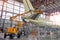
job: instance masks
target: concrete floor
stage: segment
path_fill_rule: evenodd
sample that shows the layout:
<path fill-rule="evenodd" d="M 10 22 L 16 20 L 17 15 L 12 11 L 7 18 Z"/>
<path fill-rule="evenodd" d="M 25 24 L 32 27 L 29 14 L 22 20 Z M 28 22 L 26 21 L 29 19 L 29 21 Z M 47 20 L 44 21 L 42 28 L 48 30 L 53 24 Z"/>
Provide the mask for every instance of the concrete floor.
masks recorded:
<path fill-rule="evenodd" d="M 14 37 L 14 39 L 9 39 L 9 37 L 7 37 L 6 39 L 3 38 L 5 36 L 2 33 L 0 33 L 0 40 L 31 40 L 32 37 L 31 36 L 30 37 L 28 36 L 27 38 L 26 36 L 23 36 L 22 37 L 18 39 L 18 38 Z M 41 37 L 41 38 L 35 40 L 60 40 L 60 38 L 53 38 L 52 39 L 50 37 L 45 38 L 45 37 Z M 34 40 L 32 39 L 32 40 Z"/>
<path fill-rule="evenodd" d="M 3 39 L 5 38 L 0 38 L 0 40 L 27 40 L 27 38 L 25 37 L 21 37 L 23 38 L 18 38 L 20 39 L 16 38 L 12 39 L 7 38 Z"/>
<path fill-rule="evenodd" d="M 14 37 L 14 39 L 9 39 L 9 36 L 6 36 L 8 37 L 4 39 L 4 33 L 0 33 L 0 40 L 27 40 L 27 37 L 23 36 L 25 37 L 22 36 L 21 38 L 17 39 L 17 37 Z"/>
<path fill-rule="evenodd" d="M 6 39 L 0 39 L 0 40 L 29 40 L 27 38 L 20 38 L 20 39 L 18 39 L 16 38 L 16 39 L 7 39 L 7 38 Z M 45 39 L 40 39 L 40 40 L 60 40 L 60 39 L 50 39 L 48 38 L 47 39 L 45 38 Z M 30 39 L 29 39 L 30 40 Z"/>

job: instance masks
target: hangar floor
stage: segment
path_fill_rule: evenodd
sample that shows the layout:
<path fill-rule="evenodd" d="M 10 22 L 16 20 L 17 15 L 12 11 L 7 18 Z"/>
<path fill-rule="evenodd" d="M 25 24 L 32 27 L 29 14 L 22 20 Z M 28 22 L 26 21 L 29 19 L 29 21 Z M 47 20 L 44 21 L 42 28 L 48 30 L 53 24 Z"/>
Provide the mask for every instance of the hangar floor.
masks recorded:
<path fill-rule="evenodd" d="M 38 38 L 40 37 L 33 39 L 31 35 L 27 36 L 29 37 L 25 36 L 22 36 L 22 37 L 18 39 L 19 38 L 14 37 L 14 39 L 9 39 L 9 37 L 8 37 L 4 39 L 3 37 L 4 36 L 0 34 L 0 38 L 1 36 L 2 38 L 1 37 L 0 40 L 60 40 L 60 38 L 56 37 L 55 38 L 51 37 L 53 38 L 49 37 L 42 37 Z"/>

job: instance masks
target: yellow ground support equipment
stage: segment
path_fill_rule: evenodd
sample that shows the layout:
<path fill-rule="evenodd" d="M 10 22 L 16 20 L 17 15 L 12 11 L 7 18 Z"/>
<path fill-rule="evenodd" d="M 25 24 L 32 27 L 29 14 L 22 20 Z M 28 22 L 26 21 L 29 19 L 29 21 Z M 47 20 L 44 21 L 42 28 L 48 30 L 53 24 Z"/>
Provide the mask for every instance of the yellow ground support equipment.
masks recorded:
<path fill-rule="evenodd" d="M 19 29 L 19 27 L 22 27 L 23 24 L 23 22 L 20 21 L 14 20 L 15 18 L 19 16 L 22 16 L 22 19 L 24 19 L 30 17 L 31 15 L 34 15 L 35 14 L 35 15 L 38 15 L 43 13 L 41 10 L 35 10 L 30 2 L 30 0 L 23 0 L 24 5 L 26 12 L 20 14 L 17 14 L 17 15 L 10 17 L 10 19 L 8 20 L 16 22 L 16 25 L 14 27 L 9 27 L 5 30 L 4 38 L 6 38 L 7 35 L 10 36 L 10 38 L 13 38 L 14 35 L 17 35 L 18 39 L 21 36 L 22 32 L 19 32 L 18 29 Z M 23 15 L 27 14 L 30 15 L 30 16 L 27 17 L 27 16 L 23 16 Z M 36 19 L 31 17 L 31 19 Z M 32 14 L 30 15 L 30 14 Z M 35 17 L 35 16 L 34 17 Z"/>

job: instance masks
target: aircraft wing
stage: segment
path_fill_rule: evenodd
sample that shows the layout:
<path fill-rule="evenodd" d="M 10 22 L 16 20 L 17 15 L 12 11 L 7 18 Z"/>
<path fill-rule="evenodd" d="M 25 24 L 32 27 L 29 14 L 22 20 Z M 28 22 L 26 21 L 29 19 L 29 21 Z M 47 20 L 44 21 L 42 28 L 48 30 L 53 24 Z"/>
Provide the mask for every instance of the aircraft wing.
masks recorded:
<path fill-rule="evenodd" d="M 59 25 L 53 25 L 51 21 L 47 20 L 49 21 L 45 20 L 41 20 L 43 19 L 38 20 L 26 19 L 24 20 L 26 21 L 38 26 L 43 26 L 50 27 L 48 26 L 55 28 L 60 27 Z"/>
<path fill-rule="evenodd" d="M 27 18 L 23 17 L 22 17 L 25 21 L 30 22 L 33 24 L 41 26 L 46 26 L 57 27 L 57 26 L 52 24 L 51 22 L 50 24 L 50 21 L 42 18 L 36 19 L 34 20 L 29 17 L 31 17 L 31 13 L 33 15 L 32 13 L 35 13 L 33 12 L 31 12 L 25 15 L 26 17 Z M 23 0 L 24 8 L 25 6 L 25 11 L 34 10 L 35 10 L 32 5 L 30 1 L 31 0 Z M 34 17 L 35 17 L 35 16 L 34 15 Z"/>

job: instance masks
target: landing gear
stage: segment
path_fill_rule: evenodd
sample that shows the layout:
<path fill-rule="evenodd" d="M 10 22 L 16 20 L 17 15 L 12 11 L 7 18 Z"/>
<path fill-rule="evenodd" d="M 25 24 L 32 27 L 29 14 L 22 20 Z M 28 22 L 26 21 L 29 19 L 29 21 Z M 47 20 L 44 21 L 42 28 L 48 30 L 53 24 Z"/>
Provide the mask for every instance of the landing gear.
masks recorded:
<path fill-rule="evenodd" d="M 22 36 L 19 34 L 17 34 L 17 38 L 20 38 Z"/>
<path fill-rule="evenodd" d="M 25 31 L 20 31 L 19 33 L 18 31 L 17 38 L 21 38 L 19 37 L 24 36 L 26 35 L 25 32 Z"/>
<path fill-rule="evenodd" d="M 11 34 L 9 35 L 10 39 L 13 39 L 13 34 Z"/>
<path fill-rule="evenodd" d="M 22 34 L 22 32 L 21 32 L 17 34 L 17 38 L 20 38 Z"/>

